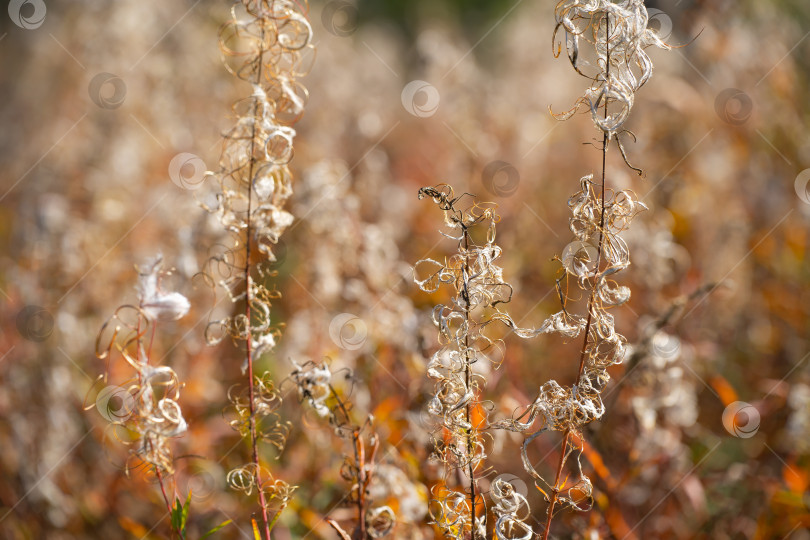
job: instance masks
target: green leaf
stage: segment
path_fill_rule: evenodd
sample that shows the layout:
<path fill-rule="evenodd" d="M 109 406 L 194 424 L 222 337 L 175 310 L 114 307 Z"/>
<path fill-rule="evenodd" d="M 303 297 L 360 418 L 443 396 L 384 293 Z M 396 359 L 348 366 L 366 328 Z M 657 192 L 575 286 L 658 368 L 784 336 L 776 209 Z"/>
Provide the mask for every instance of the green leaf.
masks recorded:
<path fill-rule="evenodd" d="M 182 529 L 180 525 L 182 512 L 182 504 L 178 496 L 172 508 L 171 517 L 171 522 L 173 529 L 178 530 Z"/>
<path fill-rule="evenodd" d="M 182 508 L 181 519 L 180 524 L 180 528 L 183 533 L 185 533 L 185 530 L 189 512 L 192 493 L 190 489 L 186 501 Z M 179 504 L 179 498 L 178 501 Z"/>
<path fill-rule="evenodd" d="M 204 534 L 200 537 L 200 540 L 201 540 L 209 536 L 223 528 L 233 522 L 229 519 L 221 523 Z"/>
<path fill-rule="evenodd" d="M 184 505 L 177 496 L 171 512 L 171 520 L 172 528 L 179 533 L 182 539 L 186 539 L 186 529 L 185 531 L 190 506 L 191 494 L 190 491 Z"/>

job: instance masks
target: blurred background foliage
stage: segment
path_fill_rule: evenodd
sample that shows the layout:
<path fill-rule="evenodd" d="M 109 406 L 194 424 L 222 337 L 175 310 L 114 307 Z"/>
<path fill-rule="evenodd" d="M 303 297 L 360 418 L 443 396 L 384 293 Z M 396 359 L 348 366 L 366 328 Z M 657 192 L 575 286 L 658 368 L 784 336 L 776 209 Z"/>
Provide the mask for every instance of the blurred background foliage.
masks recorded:
<path fill-rule="evenodd" d="M 179 152 L 191 152 L 214 168 L 231 103 L 251 90 L 225 73 L 217 46 L 217 30 L 228 15 L 228 2 L 76 1 L 49 4 L 42 26 L 26 30 L 0 16 L 0 123 L 0 246 L 0 538 L 168 538 L 169 531 L 158 491 L 148 475 L 122 473 L 126 449 L 110 439 L 98 411 L 82 409 L 104 364 L 92 355 L 97 331 L 117 305 L 134 301 L 135 265 L 160 252 L 176 270 L 172 284 L 194 303 L 187 319 L 162 328 L 157 349 L 187 383 L 181 398 L 191 431 L 177 442 L 177 493 L 192 491 L 191 538 L 227 518 L 236 521 L 217 537 L 246 538 L 253 504 L 225 488 L 224 473 L 247 454 L 221 416 L 227 389 L 240 378 L 240 353 L 228 345 L 206 348 L 201 333 L 210 315 L 230 308 L 194 277 L 221 239 L 198 203 L 211 196 L 210 186 L 184 190 L 168 176 L 169 163 Z M 593 511 L 555 517 L 556 538 L 810 538 L 810 234 L 810 197 L 802 193 L 802 172 L 810 167 L 810 4 L 801 0 L 657 0 L 646 4 L 663 12 L 657 24 L 672 23 L 674 51 L 652 53 L 656 75 L 639 93 L 628 127 L 639 137 L 627 152 L 647 176 L 639 179 L 613 154 L 608 163 L 610 185 L 635 190 L 649 207 L 627 232 L 633 264 L 625 279 L 634 293 L 629 305 L 616 311 L 617 327 L 634 345 L 632 359 L 612 372 L 604 421 L 588 427 L 584 466 L 596 485 Z M 284 237 L 275 282 L 283 297 L 274 305 L 273 320 L 286 325 L 278 350 L 262 360 L 283 387 L 293 360 L 329 358 L 335 372 L 349 368 L 354 376 L 342 385 L 360 416 L 375 414 L 387 475 L 375 493 L 401 514 L 395 538 L 433 538 L 425 519 L 426 495 L 438 472 L 429 461 L 424 406 L 431 389 L 423 368 L 437 345 L 429 310 L 447 296 L 419 293 L 411 282 L 411 266 L 422 257 L 442 258 L 455 247 L 437 233 L 442 221 L 432 204 L 415 199 L 418 187 L 444 182 L 500 204 L 504 275 L 516 290 L 509 312 L 524 325 L 536 325 L 559 308 L 553 285 L 560 265 L 551 258 L 569 243 L 567 199 L 601 163 L 588 117 L 557 123 L 547 112 L 570 108 L 585 83 L 550 52 L 554 1 L 362 1 L 342 5 L 341 19 L 323 15 L 335 3 L 315 2 L 309 7 L 319 53 L 305 82 L 311 96 L 296 139 L 294 225 Z M 285 453 L 262 456 L 276 475 L 301 486 L 294 504 L 282 515 L 276 538 L 335 538 L 323 519 L 352 520 L 339 470 L 346 447 L 288 391 L 282 416 L 295 424 Z M 484 372 L 495 413 L 504 416 L 533 400 L 542 382 L 574 380 L 577 344 L 547 338 L 522 343 L 508 338 L 502 367 Z M 490 450 L 492 467 L 528 481 L 519 464 L 519 439 L 498 435 Z M 118 107 L 100 108 L 88 85 L 100 73 L 112 73 L 124 81 L 127 93 Z M 368 334 L 359 349 L 346 349 L 328 330 L 340 313 L 356 314 Z M 410 114 L 425 102 L 403 103 L 402 89 L 415 78 L 430 83 L 441 97 L 437 110 L 421 117 Z M 737 422 L 755 430 L 743 438 L 722 417 L 737 400 L 751 406 Z M 559 441 L 551 437 L 535 442 L 531 454 L 551 468 Z M 484 178 L 483 171 L 496 160 L 512 167 L 496 178 Z M 543 520 L 542 497 L 528 487 L 534 517 Z M 655 329 L 674 304 L 674 316 Z M 694 293 L 718 283 L 710 295 Z"/>

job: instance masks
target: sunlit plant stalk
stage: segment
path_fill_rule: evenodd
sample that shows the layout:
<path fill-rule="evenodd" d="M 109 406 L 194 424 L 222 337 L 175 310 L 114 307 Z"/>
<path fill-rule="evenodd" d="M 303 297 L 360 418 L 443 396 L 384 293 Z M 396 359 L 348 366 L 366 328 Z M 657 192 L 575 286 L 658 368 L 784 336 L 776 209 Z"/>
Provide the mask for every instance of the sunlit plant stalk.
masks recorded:
<path fill-rule="evenodd" d="M 282 402 L 268 372 L 256 374 L 256 359 L 275 348 L 280 328 L 270 323 L 271 301 L 280 295 L 265 286 L 264 281 L 276 274 L 267 266 L 276 260 L 273 249 L 283 231 L 293 222 L 293 216 L 283 208 L 292 191 L 292 174 L 287 166 L 293 155 L 294 123 L 302 116 L 308 92 L 296 79 L 307 72 L 311 51 L 312 29 L 307 19 L 306 3 L 295 0 L 243 0 L 233 8 L 233 19 L 220 31 L 220 43 L 229 72 L 253 85 L 253 95 L 236 103 L 233 108 L 238 121 L 225 133 L 219 172 L 209 174 L 219 182 L 218 205 L 207 208 L 216 214 L 224 227 L 233 237 L 233 247 L 222 255 L 213 258 L 206 276 L 210 284 L 217 283 L 225 288 L 233 302 L 245 301 L 242 314 L 210 322 L 206 330 L 207 342 L 217 344 L 226 336 L 236 342 L 245 341 L 245 353 L 242 371 L 247 377 L 247 391 L 231 388 L 229 395 L 236 417 L 230 424 L 249 442 L 251 462 L 228 472 L 228 483 L 249 496 L 256 488 L 261 517 L 261 536 L 269 540 L 271 530 L 295 488 L 273 477 L 262 465 L 258 441 L 268 442 L 281 451 L 286 441 L 290 423 L 280 421 L 277 411 Z M 277 505 L 276 516 L 270 517 L 271 500 Z M 236 12 L 239 6 L 245 13 Z"/>
<path fill-rule="evenodd" d="M 547 511 L 547 517 L 541 538 L 545 539 L 549 537 L 554 510 L 557 500 L 562 472 L 568 455 L 569 440 L 572 434 L 572 427 L 568 427 L 564 432 L 560 450 L 560 456 L 556 470 L 555 478 Z M 601 152 L 602 156 L 600 205 L 599 214 L 598 244 L 595 264 L 596 272 L 600 270 L 604 237 L 603 233 L 605 220 L 605 196 L 607 148 L 609 141 L 608 132 L 604 131 L 603 135 Z M 576 381 L 581 380 L 585 367 L 587 348 L 593 317 L 593 309 L 597 288 L 593 285 L 588 300 L 588 313 L 584 331 L 584 337 L 580 355 L 579 366 Z M 609 17 L 605 16 L 605 37 L 606 57 L 610 59 L 610 34 Z M 610 63 L 608 60 L 605 64 L 605 79 L 610 80 Z M 608 100 L 604 99 L 604 118 L 608 119 Z"/>
<path fill-rule="evenodd" d="M 545 482 L 536 472 L 526 456 L 526 444 L 547 429 L 564 431 L 553 485 L 549 486 L 547 515 L 541 539 L 549 538 L 555 507 L 566 487 L 569 496 L 565 501 L 577 510 L 581 508 L 573 493 L 590 500 L 592 487 L 589 479 L 583 474 L 577 457 L 580 479 L 572 485 L 561 481 L 565 464 L 573 452 L 581 452 L 583 443 L 581 427 L 601 417 L 605 411 L 600 394 L 609 379 L 606 367 L 623 361 L 625 339 L 613 329 L 613 318 L 604 310 L 622 304 L 630 298 L 628 287 L 613 286 L 608 277 L 630 265 L 626 244 L 618 236 L 637 212 L 645 208 L 628 190 L 610 194 L 612 199 L 606 199 L 606 165 L 608 146 L 614 139 L 626 164 L 641 175 L 641 170 L 630 165 L 620 137 L 626 131 L 622 127 L 632 108 L 635 93 L 652 75 L 652 64 L 644 49 L 652 45 L 669 49 L 648 26 L 648 14 L 642 0 L 580 2 L 575 0 L 562 0 L 555 7 L 557 22 L 554 35 L 562 28 L 565 32 L 568 57 L 576 72 L 592 80 L 592 84 L 571 110 L 557 117 L 567 119 L 582 105 L 589 107 L 595 127 L 602 131 L 602 158 L 600 196 L 594 199 L 590 176 L 581 180 L 582 190 L 568 202 L 572 209 L 571 229 L 586 252 L 584 258 L 577 247 L 563 263 L 568 274 L 578 278 L 581 289 L 588 291 L 587 314 L 576 382 L 570 390 L 551 397 L 541 388 L 541 395 L 530 408 L 532 418 L 539 409 L 545 414 L 545 426 L 525 440 L 523 450 L 524 464 L 536 481 Z M 593 45 L 597 53 L 598 73 L 592 77 L 583 73 L 579 45 L 581 37 Z M 587 243 L 592 240 L 595 231 L 597 238 L 595 262 L 587 251 Z M 609 103 L 618 104 L 618 111 L 610 115 Z M 566 294 L 562 294 L 564 315 L 568 315 L 565 309 Z M 594 210 L 598 211 L 598 226 L 594 219 Z M 573 318 L 575 328 L 583 322 Z M 603 259 L 607 259 L 607 266 L 602 268 Z M 592 42 L 586 35 L 592 32 Z M 601 107 L 603 116 L 597 116 Z M 557 47 L 555 57 L 561 53 Z"/>
<path fill-rule="evenodd" d="M 502 354 L 502 340 L 489 337 L 486 331 L 492 323 L 500 323 L 518 337 L 529 338 L 546 331 L 519 328 L 501 306 L 511 301 L 512 287 L 503 279 L 503 271 L 496 263 L 502 250 L 495 242 L 495 226 L 500 220 L 493 203 L 467 202 L 469 193 L 456 197 L 449 185 L 421 188 L 418 196 L 431 198 L 444 213 L 446 225 L 452 232 L 443 234 L 457 242 L 456 252 L 443 263 L 429 258 L 417 262 L 414 272 L 416 284 L 425 292 L 436 292 L 442 284 L 448 285 L 453 293 L 449 303 L 436 305 L 433 312 L 433 321 L 438 328 L 440 347 L 428 363 L 428 376 L 437 382 L 427 410 L 441 419 L 441 431 L 433 435 L 433 458 L 444 465 L 444 481 L 432 490 L 431 518 L 449 537 L 474 540 L 487 537 L 486 512 L 478 514 L 478 505 L 486 507 L 486 502 L 477 485 L 477 473 L 486 459 L 485 437 L 491 427 L 486 409 L 481 406 L 480 389 L 484 381 L 473 369 L 474 363 L 491 361 L 496 369 L 503 359 L 490 357 Z M 509 533 L 520 531 L 521 536 L 532 529 L 522 521 L 528 516 L 528 501 L 498 482 L 491 496 L 498 519 L 494 529 Z M 467 474 L 469 482 L 462 493 L 450 489 L 448 480 L 453 472 Z M 474 229 L 481 231 L 484 241 L 475 242 L 471 234 Z"/>

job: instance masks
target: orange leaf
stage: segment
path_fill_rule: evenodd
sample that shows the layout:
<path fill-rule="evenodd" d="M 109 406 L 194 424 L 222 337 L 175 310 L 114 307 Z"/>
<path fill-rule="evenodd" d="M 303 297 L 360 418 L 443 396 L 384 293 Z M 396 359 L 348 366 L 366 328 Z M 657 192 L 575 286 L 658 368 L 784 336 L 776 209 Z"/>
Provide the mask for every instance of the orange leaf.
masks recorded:
<path fill-rule="evenodd" d="M 392 396 L 380 402 L 376 407 L 373 412 L 375 419 L 384 420 L 391 416 L 391 413 L 402 409 L 401 405 L 402 405 L 400 397 Z"/>
<path fill-rule="evenodd" d="M 807 490 L 810 479 L 807 472 L 799 468 L 794 464 L 786 464 L 782 471 L 783 478 L 787 486 L 792 492 L 799 493 L 803 493 Z"/>
<path fill-rule="evenodd" d="M 599 452 L 594 448 L 583 441 L 582 447 L 584 455 L 591 465 L 597 476 L 603 480 L 608 496 L 596 497 L 596 501 L 604 513 L 605 520 L 609 527 L 615 538 L 623 538 L 636 539 L 635 534 L 631 531 L 618 507 L 609 503 L 617 489 L 617 483 L 606 466 Z"/>
<path fill-rule="evenodd" d="M 476 403 L 471 412 L 471 418 L 470 418 L 472 425 L 478 428 L 484 426 L 486 423 L 486 418 L 487 416 L 480 403 Z"/>
<path fill-rule="evenodd" d="M 616 482 L 612 477 L 601 456 L 597 450 L 591 446 L 583 443 L 583 453 L 592 466 L 595 472 L 605 483 L 609 491 L 615 491 L 617 487 Z"/>
<path fill-rule="evenodd" d="M 718 374 L 714 374 L 710 379 L 711 386 L 716 390 L 725 407 L 739 400 L 736 392 L 731 385 L 725 378 Z"/>
<path fill-rule="evenodd" d="M 121 515 L 118 519 L 119 524 L 121 528 L 130 533 L 137 538 L 143 539 L 149 537 L 149 531 L 145 527 L 129 518 Z"/>
<path fill-rule="evenodd" d="M 608 505 L 604 511 L 605 513 L 605 519 L 614 537 L 623 539 L 626 538 L 634 540 L 637 538 L 633 531 L 631 531 L 623 516 L 617 507 L 613 505 Z"/>

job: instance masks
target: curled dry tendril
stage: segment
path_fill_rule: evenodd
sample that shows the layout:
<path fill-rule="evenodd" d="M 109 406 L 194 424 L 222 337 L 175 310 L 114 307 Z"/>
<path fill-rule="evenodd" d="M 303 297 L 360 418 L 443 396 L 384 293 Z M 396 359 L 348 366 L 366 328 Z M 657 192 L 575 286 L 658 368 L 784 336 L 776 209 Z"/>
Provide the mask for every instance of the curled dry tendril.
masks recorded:
<path fill-rule="evenodd" d="M 562 44 L 559 40 L 564 40 L 568 59 L 575 71 L 591 82 L 569 111 L 551 114 L 561 120 L 568 119 L 582 107 L 589 109 L 594 126 L 606 135 L 605 146 L 614 138 L 626 164 L 642 176 L 642 171 L 629 163 L 620 135 L 627 132 L 635 142 L 635 135 L 622 128 L 634 105 L 635 94 L 652 77 L 653 65 L 646 49 L 652 46 L 668 50 L 673 48 L 661 39 L 655 29 L 649 27 L 649 16 L 643 0 L 560 0 L 555 7 L 556 26 L 552 38 L 554 57 L 559 57 L 562 52 Z M 583 44 L 590 53 L 595 53 L 597 65 L 591 65 L 586 59 Z"/>

